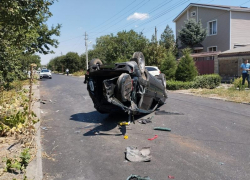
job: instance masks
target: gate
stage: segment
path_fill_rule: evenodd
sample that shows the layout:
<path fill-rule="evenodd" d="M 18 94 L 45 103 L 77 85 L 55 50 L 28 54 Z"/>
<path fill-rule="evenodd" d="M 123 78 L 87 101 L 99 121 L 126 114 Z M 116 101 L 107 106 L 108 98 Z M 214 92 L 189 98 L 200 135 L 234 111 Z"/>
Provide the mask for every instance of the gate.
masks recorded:
<path fill-rule="evenodd" d="M 211 57 L 204 57 L 194 58 L 195 62 L 195 64 L 197 68 L 199 75 L 209 74 L 213 74 L 214 72 L 214 56 L 209 56 Z"/>

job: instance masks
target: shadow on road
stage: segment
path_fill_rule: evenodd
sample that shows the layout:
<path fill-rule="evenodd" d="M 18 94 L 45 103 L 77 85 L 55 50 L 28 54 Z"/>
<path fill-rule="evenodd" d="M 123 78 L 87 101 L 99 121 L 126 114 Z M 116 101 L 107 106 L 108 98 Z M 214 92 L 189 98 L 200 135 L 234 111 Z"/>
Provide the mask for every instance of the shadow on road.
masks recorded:
<path fill-rule="evenodd" d="M 99 112 L 95 111 L 87 113 L 80 113 L 71 115 L 70 120 L 88 123 L 93 123 L 93 126 L 92 124 L 78 129 L 78 130 L 82 129 L 86 129 L 90 130 L 82 135 L 85 136 L 92 136 L 101 135 L 114 136 L 118 136 L 125 135 L 126 133 L 126 128 L 125 126 L 121 126 L 120 129 L 120 133 L 114 133 L 110 131 L 114 129 L 119 126 L 118 125 L 119 122 L 123 122 L 128 120 L 128 114 L 124 113 L 104 115 L 105 114 L 100 114 Z M 135 121 L 141 118 L 146 115 L 141 115 L 139 116 L 135 116 Z"/>

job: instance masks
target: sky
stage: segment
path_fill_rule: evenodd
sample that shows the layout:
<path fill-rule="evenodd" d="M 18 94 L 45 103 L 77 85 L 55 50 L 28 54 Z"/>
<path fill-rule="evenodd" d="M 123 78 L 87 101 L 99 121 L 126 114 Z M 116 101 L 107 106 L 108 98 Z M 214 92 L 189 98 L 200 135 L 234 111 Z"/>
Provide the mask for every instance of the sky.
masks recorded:
<path fill-rule="evenodd" d="M 125 30 L 128 31 L 132 29 L 137 32 L 142 32 L 150 40 L 155 31 L 155 26 L 157 29 L 157 39 L 159 39 L 167 24 L 175 33 L 175 24 L 173 20 L 179 13 L 191 3 L 211 4 L 222 5 L 240 6 L 249 7 L 250 5 L 250 0 L 193 0 L 125 0 L 57 0 L 50 8 L 51 13 L 54 15 L 46 22 L 49 27 L 55 26 L 60 23 L 62 26 L 60 30 L 60 37 L 54 37 L 60 42 L 58 48 L 50 48 L 56 53 L 45 55 L 40 55 L 42 64 L 45 65 L 53 58 L 58 56 L 67 54 L 69 52 L 76 52 L 80 55 L 86 52 L 84 36 L 86 31 L 88 39 L 87 41 L 88 45 L 88 49 L 92 49 L 96 39 L 101 36 L 113 33 L 115 36 L 117 32 Z"/>

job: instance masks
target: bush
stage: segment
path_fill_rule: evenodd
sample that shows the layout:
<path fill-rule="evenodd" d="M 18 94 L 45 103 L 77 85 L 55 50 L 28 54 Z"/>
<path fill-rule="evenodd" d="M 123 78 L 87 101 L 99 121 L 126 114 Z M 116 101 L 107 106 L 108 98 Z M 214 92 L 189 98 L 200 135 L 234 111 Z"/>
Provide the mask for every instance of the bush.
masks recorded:
<path fill-rule="evenodd" d="M 240 78 L 234 79 L 233 86 L 234 84 L 233 88 L 235 89 L 239 88 L 239 91 L 243 90 L 247 87 L 248 83 L 246 80 L 244 85 L 242 85 L 242 82 L 243 80 L 241 76 Z"/>
<path fill-rule="evenodd" d="M 188 89 L 193 88 L 193 82 L 189 82 L 177 81 L 169 80 L 171 81 L 167 81 L 166 86 L 168 90 L 173 90 Z"/>
<path fill-rule="evenodd" d="M 182 51 L 184 55 L 181 59 L 177 67 L 176 73 L 175 76 L 176 80 L 187 82 L 188 81 L 193 81 L 193 80 L 198 74 L 197 69 L 194 62 L 193 58 L 191 57 L 188 49 L 186 49 Z"/>
<path fill-rule="evenodd" d="M 211 89 L 215 88 L 220 85 L 221 81 L 221 77 L 217 74 L 212 74 L 208 75 L 196 76 L 193 81 L 194 82 L 193 86 L 194 84 L 193 88 L 204 88 Z"/>
<path fill-rule="evenodd" d="M 86 72 L 84 71 L 76 71 L 78 72 L 74 72 L 73 75 L 74 76 L 81 76 L 85 75 Z"/>
<path fill-rule="evenodd" d="M 212 75 L 208 75 L 196 76 L 193 81 L 184 82 L 182 81 L 167 81 L 167 89 L 172 90 L 188 89 L 193 88 L 204 88 L 211 89 L 215 88 L 220 85 L 221 81 L 221 77 L 217 74 L 210 74 Z"/>

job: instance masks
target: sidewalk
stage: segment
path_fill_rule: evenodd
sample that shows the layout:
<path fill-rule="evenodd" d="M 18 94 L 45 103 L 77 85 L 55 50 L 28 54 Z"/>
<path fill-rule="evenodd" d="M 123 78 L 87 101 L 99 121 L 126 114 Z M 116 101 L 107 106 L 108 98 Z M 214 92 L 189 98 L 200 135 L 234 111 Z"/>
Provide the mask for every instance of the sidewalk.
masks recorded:
<path fill-rule="evenodd" d="M 42 156 L 41 149 L 42 151 L 41 142 L 40 136 L 41 138 L 40 123 L 41 119 L 40 112 L 40 101 L 36 101 L 40 99 L 40 93 L 39 84 L 35 84 L 37 85 L 33 85 L 32 92 L 33 90 L 33 98 L 35 102 L 32 109 L 37 116 L 40 121 L 37 123 L 36 123 L 35 127 L 37 131 L 36 135 L 35 136 L 36 141 L 37 149 L 36 157 L 30 162 L 27 168 L 26 173 L 28 179 L 41 180 L 43 179 L 42 166 Z"/>

